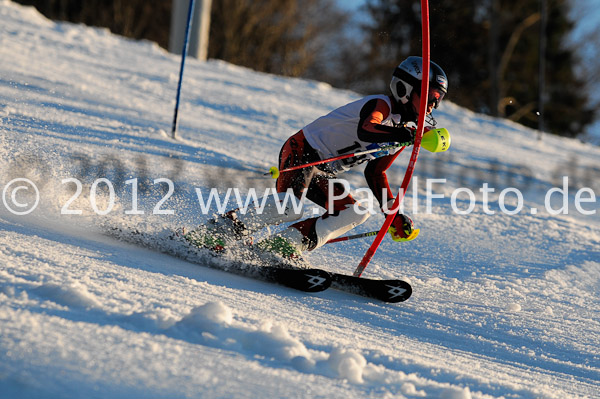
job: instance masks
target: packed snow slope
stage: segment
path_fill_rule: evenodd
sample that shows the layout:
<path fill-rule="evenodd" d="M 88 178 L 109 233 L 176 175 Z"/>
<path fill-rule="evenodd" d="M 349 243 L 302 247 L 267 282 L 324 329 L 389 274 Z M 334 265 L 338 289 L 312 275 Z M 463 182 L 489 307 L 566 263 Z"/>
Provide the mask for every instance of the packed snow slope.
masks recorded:
<path fill-rule="evenodd" d="M 127 40 L 102 29 L 49 21 L 32 9 L 0 0 L 0 192 L 0 398 L 9 398 L 499 398 L 600 398 L 600 223 L 597 209 L 599 149 L 573 140 L 543 135 L 515 124 L 475 114 L 446 101 L 435 114 L 439 125 L 452 132 L 452 147 L 444 154 L 421 152 L 405 208 L 422 232 L 416 241 L 398 244 L 386 238 L 363 276 L 374 278 L 404 278 L 414 286 L 413 298 L 394 306 L 333 290 L 311 295 L 215 270 L 165 254 L 160 243 L 165 231 L 194 226 L 208 219 L 216 207 L 203 211 L 198 197 L 238 188 L 241 194 L 274 186 L 263 174 L 276 162 L 281 143 L 305 124 L 359 96 L 318 82 L 266 75 L 221 62 L 187 60 L 177 141 L 171 138 L 170 131 L 180 60 L 151 43 Z M 313 266 L 351 274 L 370 244 L 368 239 L 328 245 L 306 256 Z M 156 238 L 157 250 L 132 244 L 105 234 L 112 228 Z M 400 187 L 410 148 L 387 173 L 394 188 Z M 343 174 L 353 187 L 356 198 L 367 198 L 361 170 Z M 377 230 L 384 220 L 379 212 L 354 232 Z M 305 202 L 306 217 L 323 210 Z"/>

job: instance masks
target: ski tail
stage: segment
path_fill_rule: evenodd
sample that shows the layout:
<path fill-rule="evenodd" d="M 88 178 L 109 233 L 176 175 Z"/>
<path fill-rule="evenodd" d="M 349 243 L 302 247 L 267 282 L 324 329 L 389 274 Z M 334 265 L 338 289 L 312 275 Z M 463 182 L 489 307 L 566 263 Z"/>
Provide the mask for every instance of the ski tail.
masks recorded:
<path fill-rule="evenodd" d="M 312 268 L 310 269 L 292 269 L 284 267 L 262 267 L 261 272 L 266 278 L 276 283 L 295 289 L 306 292 L 320 292 L 329 288 L 332 283 L 332 277 L 326 270 Z"/>

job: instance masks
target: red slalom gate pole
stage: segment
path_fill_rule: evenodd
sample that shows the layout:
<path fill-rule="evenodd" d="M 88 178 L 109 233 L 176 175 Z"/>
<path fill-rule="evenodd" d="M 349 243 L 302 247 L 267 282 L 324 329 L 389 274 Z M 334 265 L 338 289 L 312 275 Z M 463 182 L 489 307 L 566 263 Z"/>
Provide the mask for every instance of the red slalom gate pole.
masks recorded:
<path fill-rule="evenodd" d="M 429 12 L 428 0 L 421 0 L 422 28 L 422 46 L 423 72 L 421 88 L 421 94 L 418 121 L 414 145 L 409 164 L 402 183 L 400 192 L 397 196 L 391 209 L 399 209 L 399 206 L 404 197 L 409 183 L 412 177 L 419 153 L 424 127 L 427 105 L 429 88 L 430 58 Z M 368 250 L 354 272 L 354 276 L 360 277 L 367 266 L 375 254 L 396 215 L 391 212 L 386 218 L 384 223 Z"/>

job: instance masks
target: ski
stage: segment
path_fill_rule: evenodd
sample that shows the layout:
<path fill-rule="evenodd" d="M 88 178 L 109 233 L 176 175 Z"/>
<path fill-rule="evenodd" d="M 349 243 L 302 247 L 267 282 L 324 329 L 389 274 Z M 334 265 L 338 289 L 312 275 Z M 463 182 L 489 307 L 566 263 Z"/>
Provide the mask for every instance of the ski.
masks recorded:
<path fill-rule="evenodd" d="M 160 234 L 146 233 L 136 229 L 129 230 L 118 227 L 110 227 L 106 229 L 106 234 L 121 241 L 152 249 L 197 264 L 210 268 L 223 271 L 241 276 L 274 283 L 298 290 L 311 293 L 323 291 L 330 287 L 332 280 L 331 275 L 325 270 L 314 268 L 305 263 L 300 267 L 278 260 L 274 256 L 247 245 L 239 247 L 239 257 L 235 259 L 225 257 L 225 251 L 218 252 L 197 246 L 187 240 L 179 230 L 173 231 L 167 231 Z"/>
<path fill-rule="evenodd" d="M 336 273 L 313 267 L 306 262 L 300 267 L 282 261 L 270 254 L 251 246 L 244 245 L 237 248 L 239 257 L 233 259 L 224 257 L 225 253 L 197 247 L 184 238 L 180 232 L 167 230 L 161 234 L 142 232 L 136 229 L 129 230 L 118 227 L 106 229 L 107 234 L 122 241 L 152 249 L 207 267 L 242 276 L 277 284 L 301 291 L 314 293 L 323 291 L 331 287 L 349 293 L 390 303 L 395 303 L 404 301 L 410 297 L 412 292 L 410 284 L 401 280 L 378 280 Z"/>
<path fill-rule="evenodd" d="M 258 266 L 254 272 L 246 275 L 257 277 L 262 280 L 272 282 L 301 291 L 314 293 L 323 291 L 330 287 L 332 283 L 332 277 L 327 271 L 320 269 L 313 268 L 309 269 L 293 269 L 285 267 L 271 266 Z"/>
<path fill-rule="evenodd" d="M 412 288 L 409 283 L 402 280 L 381 280 L 358 277 L 337 273 L 330 273 L 332 277 L 332 287 L 339 290 L 362 296 L 379 300 L 390 303 L 396 303 L 405 301 L 412 295 Z"/>
<path fill-rule="evenodd" d="M 411 296 L 412 290 L 410 284 L 402 280 L 381 280 L 358 277 L 338 273 L 328 272 L 322 269 L 314 268 L 307 269 L 291 268 L 283 266 L 260 266 L 251 271 L 246 270 L 244 275 L 272 282 L 305 292 L 321 292 L 331 287 L 338 290 L 369 298 L 376 299 L 384 302 L 393 303 L 403 302 Z"/>

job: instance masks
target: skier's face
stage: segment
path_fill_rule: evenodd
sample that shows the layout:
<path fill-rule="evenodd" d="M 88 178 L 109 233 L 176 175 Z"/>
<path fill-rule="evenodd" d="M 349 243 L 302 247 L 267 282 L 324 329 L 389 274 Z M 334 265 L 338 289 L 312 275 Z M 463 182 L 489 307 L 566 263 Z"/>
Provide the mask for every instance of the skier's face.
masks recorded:
<path fill-rule="evenodd" d="M 443 92 L 436 88 L 429 89 L 429 92 L 427 106 L 427 110 L 426 114 L 430 114 L 433 110 L 433 109 L 438 107 L 444 96 Z M 420 95 L 413 91 L 411 98 L 412 98 L 412 105 L 416 114 L 418 115 L 420 106 Z"/>
<path fill-rule="evenodd" d="M 444 92 L 443 92 L 439 89 L 434 87 L 429 89 L 428 102 L 428 106 L 433 103 L 434 107 L 435 108 L 439 108 L 438 107 L 442 100 L 444 96 Z"/>
<path fill-rule="evenodd" d="M 420 114 L 419 113 L 420 105 L 420 97 L 414 90 L 411 96 L 412 101 L 411 102 L 413 109 L 416 115 Z M 433 110 L 435 105 L 434 102 L 431 102 L 427 104 L 427 110 L 426 114 L 430 114 Z"/>

